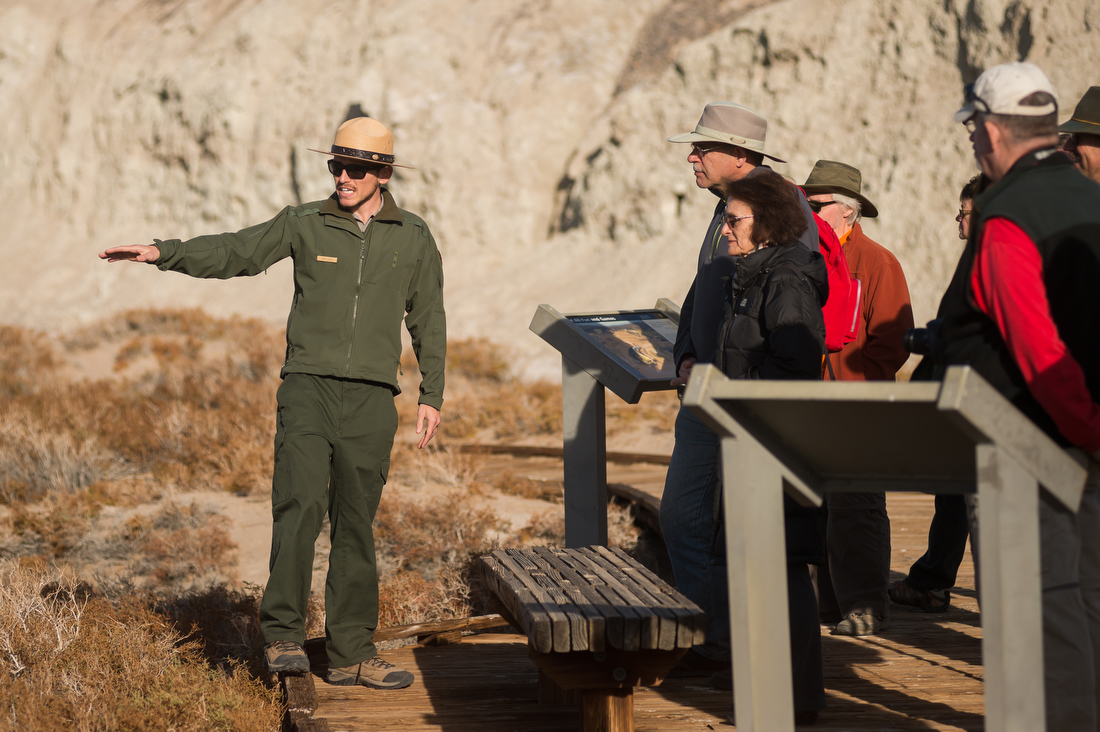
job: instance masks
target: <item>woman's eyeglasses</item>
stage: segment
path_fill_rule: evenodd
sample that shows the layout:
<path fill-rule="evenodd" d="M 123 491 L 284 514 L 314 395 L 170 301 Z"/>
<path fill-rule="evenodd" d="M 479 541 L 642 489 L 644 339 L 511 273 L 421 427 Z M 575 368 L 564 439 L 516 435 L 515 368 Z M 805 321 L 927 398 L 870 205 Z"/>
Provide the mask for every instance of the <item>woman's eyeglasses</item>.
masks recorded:
<path fill-rule="evenodd" d="M 732 229 L 740 220 L 751 219 L 755 217 L 753 215 L 739 216 L 732 216 L 726 215 L 724 220 L 726 224 Z"/>
<path fill-rule="evenodd" d="M 334 159 L 328 161 L 328 171 L 335 177 L 339 177 L 342 173 L 346 173 L 349 178 L 355 180 L 361 180 L 370 172 L 378 170 L 380 166 L 368 166 L 356 164 L 346 164 Z"/>
<path fill-rule="evenodd" d="M 973 211 L 969 209 L 959 209 L 957 216 L 955 218 L 956 222 L 961 223 L 963 219 L 970 215 Z"/>

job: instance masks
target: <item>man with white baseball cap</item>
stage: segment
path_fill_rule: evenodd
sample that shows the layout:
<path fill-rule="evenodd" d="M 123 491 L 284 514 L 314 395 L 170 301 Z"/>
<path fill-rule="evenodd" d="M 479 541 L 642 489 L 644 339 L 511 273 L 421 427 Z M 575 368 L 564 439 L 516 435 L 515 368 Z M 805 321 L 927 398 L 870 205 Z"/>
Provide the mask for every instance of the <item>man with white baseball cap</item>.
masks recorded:
<path fill-rule="evenodd" d="M 691 650 L 676 671 L 677 675 L 704 675 L 722 673 L 713 683 L 728 685 L 731 666 L 726 567 L 718 555 L 725 555 L 717 536 L 716 493 L 720 479 L 717 436 L 687 409 L 680 409 L 675 426 L 675 445 L 666 479 L 660 521 L 678 589 L 703 608 L 707 616 L 706 643 Z M 685 384 L 695 363 L 711 363 L 716 350 L 727 281 L 736 268 L 722 232 L 728 186 L 767 169 L 764 159 L 786 162 L 766 150 L 767 119 L 750 108 L 733 102 L 720 101 L 707 104 L 694 130 L 667 138 L 670 142 L 691 144 L 687 160 L 692 165 L 697 187 L 709 190 L 718 198 L 699 253 L 696 276 L 683 303 L 674 352 L 679 377 L 673 384 Z M 798 194 L 808 225 L 800 240 L 809 250 L 819 251 L 818 229 L 804 195 Z"/>
<path fill-rule="evenodd" d="M 975 198 L 969 241 L 939 308 L 941 348 L 934 355 L 940 368 L 955 364 L 969 364 L 1058 444 L 1091 452 L 1090 486 L 1100 474 L 1100 294 L 1100 187 L 1074 170 L 1071 160 L 1058 151 L 1057 96 L 1048 78 L 1032 63 L 1012 63 L 991 67 L 966 89 L 966 100 L 954 119 L 967 125 L 978 165 L 994 184 Z M 1095 487 L 1086 491 L 1078 513 L 1073 514 L 1044 493 L 1040 501 L 1044 673 L 1047 729 L 1060 732 L 1096 732 L 1100 653 L 1100 504 Z"/>

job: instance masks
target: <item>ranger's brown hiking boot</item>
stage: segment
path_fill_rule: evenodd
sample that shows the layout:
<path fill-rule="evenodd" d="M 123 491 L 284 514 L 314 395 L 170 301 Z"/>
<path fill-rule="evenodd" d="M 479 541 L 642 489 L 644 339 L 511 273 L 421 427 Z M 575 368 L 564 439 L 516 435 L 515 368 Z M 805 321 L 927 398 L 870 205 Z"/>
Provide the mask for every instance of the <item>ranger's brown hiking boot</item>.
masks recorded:
<path fill-rule="evenodd" d="M 302 645 L 296 642 L 283 640 L 285 641 L 276 641 L 265 646 L 264 655 L 270 673 L 274 675 L 280 673 L 292 675 L 304 675 L 310 673 L 310 666 L 309 659 Z"/>
<path fill-rule="evenodd" d="M 376 689 L 400 689 L 409 686 L 414 680 L 413 674 L 385 661 L 379 655 L 358 664 L 340 668 L 329 668 L 326 680 L 329 684 L 345 686 L 349 686 L 357 684 Z"/>

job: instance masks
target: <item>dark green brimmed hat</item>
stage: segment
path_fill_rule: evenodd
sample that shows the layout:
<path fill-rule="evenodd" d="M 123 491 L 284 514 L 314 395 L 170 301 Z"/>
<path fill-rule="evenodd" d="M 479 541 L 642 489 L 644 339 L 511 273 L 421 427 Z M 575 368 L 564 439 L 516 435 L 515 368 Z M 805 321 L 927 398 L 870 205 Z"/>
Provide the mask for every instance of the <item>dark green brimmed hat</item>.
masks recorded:
<path fill-rule="evenodd" d="M 1082 133 L 1100 135 L 1100 86 L 1091 86 L 1078 103 L 1070 120 L 1059 126 L 1059 131 L 1065 133 Z"/>
<path fill-rule="evenodd" d="M 835 161 L 819 160 L 815 164 L 813 169 L 802 187 L 807 195 L 837 193 L 855 198 L 861 202 L 861 215 L 865 218 L 875 218 L 879 214 L 874 204 L 861 193 L 862 176 L 859 170 L 849 165 Z"/>

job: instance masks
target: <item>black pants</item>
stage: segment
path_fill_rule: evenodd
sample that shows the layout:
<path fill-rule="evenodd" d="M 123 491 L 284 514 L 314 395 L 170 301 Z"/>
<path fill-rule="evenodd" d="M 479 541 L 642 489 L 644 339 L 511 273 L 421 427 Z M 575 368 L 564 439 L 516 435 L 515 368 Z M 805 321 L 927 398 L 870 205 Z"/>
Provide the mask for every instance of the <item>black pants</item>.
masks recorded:
<path fill-rule="evenodd" d="M 788 602 L 794 708 L 796 712 L 823 710 L 826 705 L 823 676 L 821 633 L 818 617 L 818 609 L 812 581 L 806 563 L 787 565 Z"/>
<path fill-rule="evenodd" d="M 927 551 L 911 566 L 907 580 L 910 585 L 921 591 L 945 590 L 955 586 L 958 570 L 965 554 L 969 528 L 965 498 L 961 495 L 935 495 L 935 512 L 929 530 Z"/>

